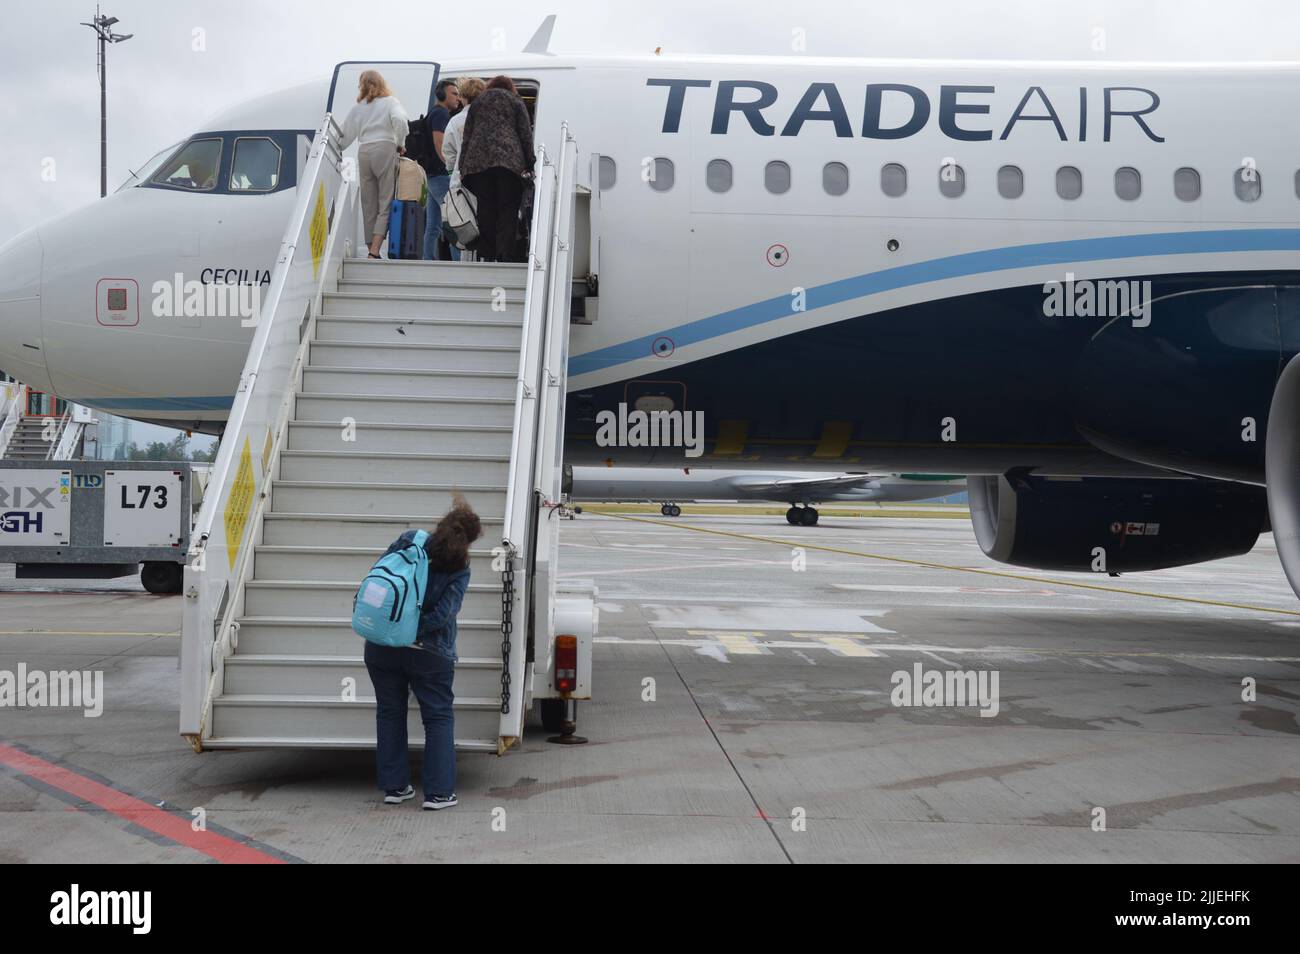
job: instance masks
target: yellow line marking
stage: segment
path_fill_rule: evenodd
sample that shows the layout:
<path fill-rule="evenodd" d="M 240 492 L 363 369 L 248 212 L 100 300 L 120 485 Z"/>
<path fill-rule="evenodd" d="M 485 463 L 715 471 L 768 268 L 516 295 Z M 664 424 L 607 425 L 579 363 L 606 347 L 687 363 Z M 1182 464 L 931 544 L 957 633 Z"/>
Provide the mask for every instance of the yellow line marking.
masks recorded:
<path fill-rule="evenodd" d="M 793 633 L 790 635 L 803 636 L 811 636 L 831 650 L 837 652 L 841 655 L 851 657 L 879 657 L 881 653 L 855 642 L 851 639 L 843 636 L 832 635 L 798 634 Z"/>
<path fill-rule="evenodd" d="M 735 631 L 707 630 L 697 630 L 691 629 L 686 632 L 692 636 L 711 637 L 721 644 L 729 654 L 742 655 L 763 654 L 765 650 L 750 637 L 762 637 L 764 633 Z"/>
<path fill-rule="evenodd" d="M 1057 586 L 1145 597 L 1170 601 L 1237 609 L 1272 614 L 1300 617 L 1300 610 L 1291 610 L 1209 599 L 1158 593 L 1036 576 L 910 559 L 809 543 L 700 527 L 615 513 L 607 513 L 613 518 L 659 526 L 667 526 L 704 533 L 768 543 L 788 547 L 798 547 L 907 565 L 969 573 L 1000 578 L 1049 584 Z"/>
<path fill-rule="evenodd" d="M 102 631 L 60 631 L 38 630 L 14 630 L 10 631 L 0 631 L 0 636 L 20 636 L 31 635 L 54 636 L 125 637 L 150 637 L 179 636 L 180 632 L 124 632 Z"/>

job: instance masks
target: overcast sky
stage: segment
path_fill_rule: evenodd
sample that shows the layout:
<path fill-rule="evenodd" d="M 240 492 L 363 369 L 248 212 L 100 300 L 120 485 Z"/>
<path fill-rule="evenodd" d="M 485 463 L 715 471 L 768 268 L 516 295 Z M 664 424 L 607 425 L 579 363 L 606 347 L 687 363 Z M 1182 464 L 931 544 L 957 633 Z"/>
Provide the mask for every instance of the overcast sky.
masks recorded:
<path fill-rule="evenodd" d="M 207 115 L 241 100 L 300 81 L 325 76 L 341 59 L 446 59 L 490 53 L 495 30 L 504 30 L 508 50 L 519 51 L 547 13 L 559 14 L 551 50 L 570 53 L 650 53 L 659 45 L 668 53 L 791 54 L 792 30 L 802 28 L 811 55 L 1090 59 L 1096 29 L 1105 30 L 1107 59 L 1300 60 L 1300 3 L 1295 0 L 848 0 L 777 3 L 766 0 L 656 0 L 652 3 L 569 0 L 476 2 L 239 0 L 212 2 L 106 0 L 104 12 L 121 19 L 115 30 L 135 37 L 109 50 L 109 189 L 115 189 L 132 167 L 190 132 Z M 0 243 L 27 227 L 95 199 L 98 193 L 98 96 L 93 32 L 78 23 L 94 16 L 92 3 L 55 0 L 4 9 L 5 29 L 0 35 L 0 126 L 6 138 L 0 156 Z M 54 159 L 55 181 L 42 180 L 42 163 Z M 195 50 L 198 29 L 204 50 Z"/>

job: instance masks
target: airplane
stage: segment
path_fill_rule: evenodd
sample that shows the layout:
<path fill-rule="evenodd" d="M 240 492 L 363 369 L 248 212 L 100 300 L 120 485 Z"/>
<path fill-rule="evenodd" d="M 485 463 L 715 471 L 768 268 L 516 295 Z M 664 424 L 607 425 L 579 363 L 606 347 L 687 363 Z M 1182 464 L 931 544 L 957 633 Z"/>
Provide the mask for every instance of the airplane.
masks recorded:
<path fill-rule="evenodd" d="M 571 500 L 591 502 L 662 501 L 662 516 L 681 516 L 680 501 L 777 501 L 791 504 L 785 515 L 789 525 L 816 526 L 820 515 L 814 504 L 835 501 L 860 502 L 917 501 L 961 493 L 966 489 L 960 477 L 907 474 L 902 475 L 838 474 L 815 471 L 787 472 L 735 469 L 722 469 L 633 467 L 629 468 L 573 467 L 569 495 Z"/>
<path fill-rule="evenodd" d="M 968 474 L 973 526 L 982 550 L 996 561 L 1051 570 L 1096 570 L 1099 551 L 1115 572 L 1165 568 L 1245 553 L 1270 528 L 1291 586 L 1300 592 L 1300 361 L 1300 226 L 1300 130 L 1289 117 L 1300 63 L 1035 62 L 654 55 L 624 57 L 552 55 L 543 45 L 433 67 L 435 77 L 510 75 L 534 102 L 536 139 L 553 145 L 566 121 L 590 160 L 578 182 L 592 191 L 586 220 L 598 258 L 570 336 L 565 431 L 566 463 Z M 272 269 L 310 136 L 328 106 L 325 79 L 269 94 L 204 121 L 148 162 L 116 194 L 14 237 L 0 249 L 0 365 L 29 385 L 111 413 L 219 434 L 253 331 L 230 318 L 153 316 L 146 297 L 156 283 L 259 284 Z M 701 416 L 694 449 L 635 440 L 645 429 L 608 428 L 609 417 L 655 413 Z M 210 188 L 185 177 L 185 156 L 217 155 L 221 173 Z M 273 171 L 232 178 L 241 147 L 251 165 L 274 156 Z"/>

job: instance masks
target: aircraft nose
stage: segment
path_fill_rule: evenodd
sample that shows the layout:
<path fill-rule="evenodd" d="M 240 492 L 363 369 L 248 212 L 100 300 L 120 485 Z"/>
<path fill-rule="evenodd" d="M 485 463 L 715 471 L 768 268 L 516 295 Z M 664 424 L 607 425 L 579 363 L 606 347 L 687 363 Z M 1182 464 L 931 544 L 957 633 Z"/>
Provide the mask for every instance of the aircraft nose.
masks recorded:
<path fill-rule="evenodd" d="M 37 230 L 29 229 L 0 246 L 0 368 L 27 385 L 42 390 L 53 390 L 44 357 L 41 322 L 41 294 L 43 247 Z"/>

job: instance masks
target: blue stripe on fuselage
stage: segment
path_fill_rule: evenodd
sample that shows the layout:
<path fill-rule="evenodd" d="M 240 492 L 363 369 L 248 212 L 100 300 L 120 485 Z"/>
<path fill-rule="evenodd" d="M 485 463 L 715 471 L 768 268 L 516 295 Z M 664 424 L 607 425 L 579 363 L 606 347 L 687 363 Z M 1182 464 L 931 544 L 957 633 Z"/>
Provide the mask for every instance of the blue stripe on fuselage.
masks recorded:
<path fill-rule="evenodd" d="M 808 311 L 895 289 L 978 274 L 1037 266 L 1153 256 L 1258 251 L 1300 251 L 1300 229 L 1277 228 L 1178 232 L 1104 237 L 1031 244 L 971 252 L 880 270 L 806 289 L 806 305 Z M 568 369 L 570 377 L 652 356 L 651 345 L 657 338 L 668 337 L 677 348 L 791 316 L 791 296 L 784 294 L 570 358 Z"/>
<path fill-rule="evenodd" d="M 69 402 L 104 409 L 110 412 L 125 411 L 195 411 L 228 410 L 233 406 L 234 394 L 222 396 L 168 397 L 108 398 L 68 398 Z"/>

